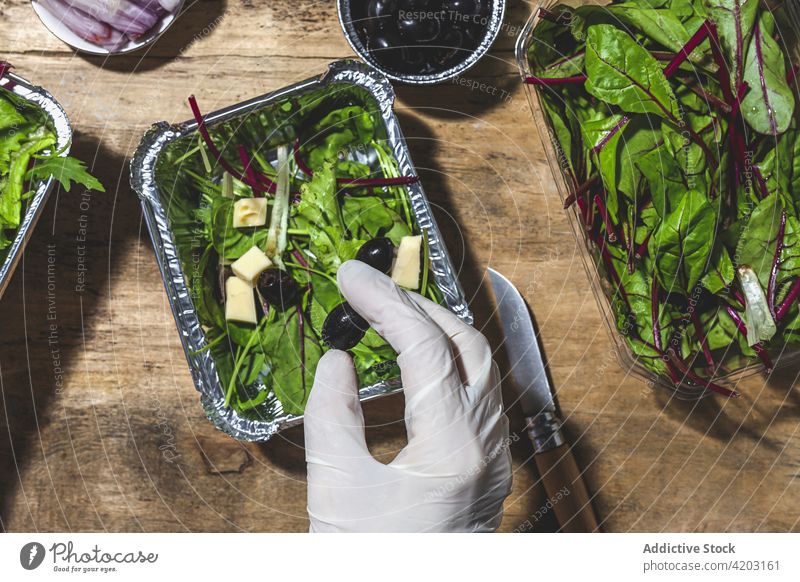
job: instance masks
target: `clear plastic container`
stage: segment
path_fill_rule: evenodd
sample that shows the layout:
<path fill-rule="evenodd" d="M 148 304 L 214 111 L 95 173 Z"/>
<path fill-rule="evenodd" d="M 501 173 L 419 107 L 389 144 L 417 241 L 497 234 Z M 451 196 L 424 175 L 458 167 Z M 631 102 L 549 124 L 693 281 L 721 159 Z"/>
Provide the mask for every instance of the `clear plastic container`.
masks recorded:
<path fill-rule="evenodd" d="M 672 391 L 678 399 L 695 399 L 710 395 L 710 391 L 686 382 L 677 385 L 669 378 L 647 369 L 626 343 L 622 331 L 618 329 L 611 301 L 616 290 L 606 275 L 605 268 L 596 247 L 588 237 L 577 205 L 573 204 L 566 210 L 570 224 L 579 246 L 582 260 L 604 320 L 618 360 L 623 368 L 646 381 Z M 536 127 L 562 203 L 575 192 L 560 160 L 560 147 L 546 116 L 536 86 L 526 85 L 526 92 Z M 542 0 L 533 3 L 533 12 L 517 39 L 515 54 L 522 80 L 532 75 L 528 54 L 533 42 L 533 31 L 540 21 L 540 9 L 550 10 L 559 5 L 566 5 L 574 8 L 588 4 L 605 5 L 609 2 L 594 2 L 577 0 Z M 723 363 L 712 379 L 714 383 L 730 388 L 745 377 L 764 372 L 764 367 L 758 359 L 751 359 L 740 365 L 727 367 Z M 770 346 L 769 353 L 776 369 L 800 361 L 800 344 L 778 344 Z M 796 45 L 791 52 L 792 59 L 796 62 L 800 61 L 800 50 Z"/>

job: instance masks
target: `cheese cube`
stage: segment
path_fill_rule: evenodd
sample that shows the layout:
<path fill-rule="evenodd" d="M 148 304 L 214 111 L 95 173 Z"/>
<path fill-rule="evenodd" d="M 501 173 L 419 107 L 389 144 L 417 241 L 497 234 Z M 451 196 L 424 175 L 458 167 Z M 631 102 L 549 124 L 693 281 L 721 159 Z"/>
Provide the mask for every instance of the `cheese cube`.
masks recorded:
<path fill-rule="evenodd" d="M 412 290 L 418 290 L 419 284 L 421 261 L 422 236 L 405 236 L 401 239 L 391 276 L 392 280 L 400 286 Z"/>
<path fill-rule="evenodd" d="M 248 283 L 236 277 L 229 277 L 226 281 L 225 288 L 226 292 L 225 311 L 225 319 L 228 321 L 234 321 L 246 323 L 256 324 L 257 320 L 254 293 L 252 286 Z"/>
<path fill-rule="evenodd" d="M 265 270 L 272 266 L 272 262 L 258 246 L 254 246 L 231 264 L 231 268 L 234 274 L 241 279 L 247 282 L 252 286 L 258 276 Z"/>
<path fill-rule="evenodd" d="M 236 228 L 240 228 L 262 226 L 266 224 L 267 212 L 267 198 L 243 198 L 234 202 L 233 225 Z"/>

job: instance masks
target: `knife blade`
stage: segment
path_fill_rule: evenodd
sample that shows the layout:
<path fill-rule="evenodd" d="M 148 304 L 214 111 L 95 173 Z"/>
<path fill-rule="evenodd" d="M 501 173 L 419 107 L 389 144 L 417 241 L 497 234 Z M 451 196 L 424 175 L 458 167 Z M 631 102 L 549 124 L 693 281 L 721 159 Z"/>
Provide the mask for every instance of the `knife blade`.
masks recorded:
<path fill-rule="evenodd" d="M 526 430 L 533 444 L 535 460 L 551 505 L 561 527 L 561 531 L 573 533 L 599 531 L 599 527 L 586 486 L 566 438 L 555 405 L 554 392 L 549 379 L 536 334 L 531 314 L 521 294 L 507 278 L 493 269 L 488 268 L 489 275 L 495 295 L 500 321 L 505 336 L 504 345 L 511 368 L 510 374 L 517 397 L 526 419 Z"/>
<path fill-rule="evenodd" d="M 542 357 L 532 320 L 523 297 L 510 281 L 498 272 L 490 268 L 489 273 L 495 295 L 499 313 L 505 336 L 505 349 L 508 356 L 511 376 L 518 391 L 519 402 L 526 416 L 533 416 L 546 411 L 556 413 L 553 394 Z"/>

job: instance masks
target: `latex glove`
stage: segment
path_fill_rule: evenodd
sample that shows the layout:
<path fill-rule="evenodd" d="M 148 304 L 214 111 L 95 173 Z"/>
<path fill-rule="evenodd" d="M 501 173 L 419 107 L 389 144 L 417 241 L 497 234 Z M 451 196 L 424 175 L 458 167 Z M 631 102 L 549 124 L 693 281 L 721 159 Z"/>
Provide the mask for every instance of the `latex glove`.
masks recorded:
<path fill-rule="evenodd" d="M 434 532 L 483 532 L 496 530 L 502 517 L 502 504 L 512 488 L 507 418 L 503 413 L 498 369 L 492 360 L 490 347 L 484 336 L 448 311 L 415 293 L 406 292 L 395 285 L 390 278 L 363 263 L 352 260 L 339 267 L 338 284 L 346 300 L 396 349 L 405 393 L 405 416 L 408 444 L 388 466 L 370 455 L 365 439 L 364 419 L 357 392 L 357 377 L 349 354 L 332 349 L 321 358 L 305 413 L 305 437 L 308 478 L 308 508 L 311 532 Z"/>

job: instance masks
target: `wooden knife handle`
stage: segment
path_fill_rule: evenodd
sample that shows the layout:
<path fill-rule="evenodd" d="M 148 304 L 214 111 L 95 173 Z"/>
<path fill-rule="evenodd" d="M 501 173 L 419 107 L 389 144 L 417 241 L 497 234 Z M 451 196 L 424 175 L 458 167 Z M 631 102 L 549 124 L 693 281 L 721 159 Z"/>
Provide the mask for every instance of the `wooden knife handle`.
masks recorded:
<path fill-rule="evenodd" d="M 561 527 L 561 531 L 569 533 L 583 533 L 599 531 L 599 527 L 586 486 L 568 443 L 564 443 L 554 448 L 537 453 L 535 458 L 549 501 Z"/>

